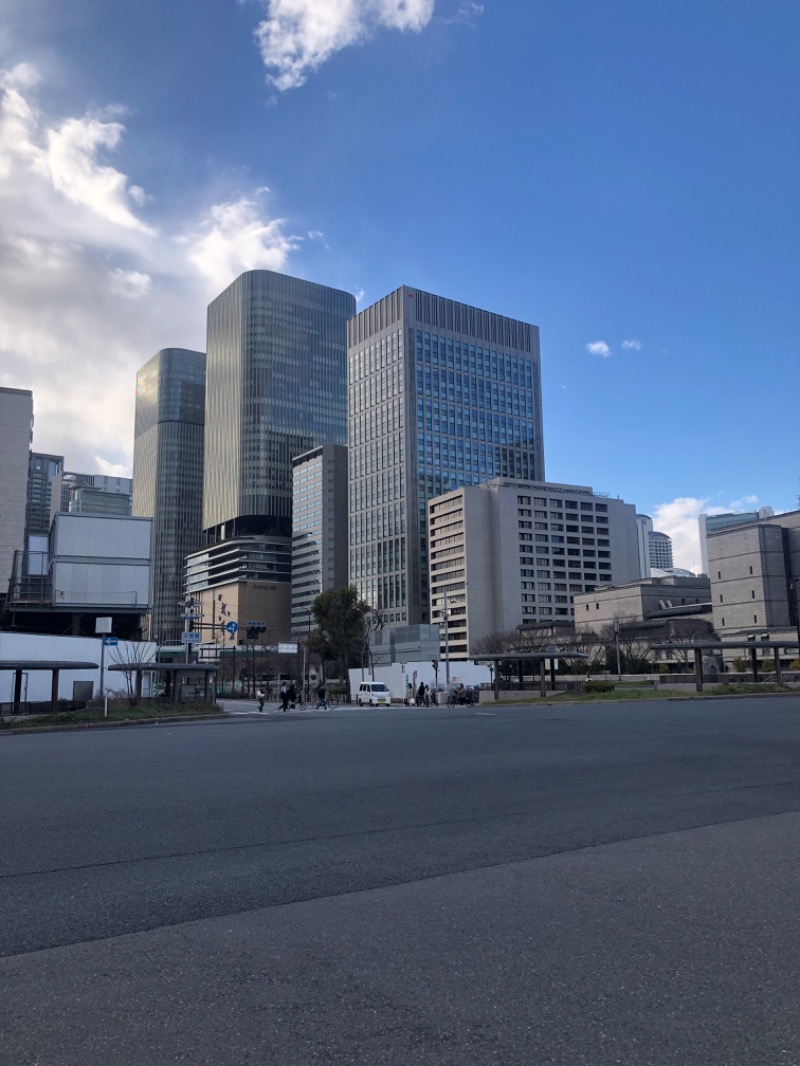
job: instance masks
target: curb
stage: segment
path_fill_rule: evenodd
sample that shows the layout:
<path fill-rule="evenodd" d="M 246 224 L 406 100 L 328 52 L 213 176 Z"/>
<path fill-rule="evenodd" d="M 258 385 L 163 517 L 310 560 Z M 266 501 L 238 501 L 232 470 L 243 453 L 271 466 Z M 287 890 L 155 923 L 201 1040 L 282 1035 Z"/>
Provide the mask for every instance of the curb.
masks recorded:
<path fill-rule="evenodd" d="M 25 735 L 93 729 L 106 729 L 144 725 L 172 724 L 185 722 L 212 721 L 225 720 L 228 716 L 223 713 L 216 714 L 177 716 L 161 718 L 132 719 L 128 720 L 56 724 L 49 726 L 10 728 L 0 728 L 0 738 L 6 735 Z"/>

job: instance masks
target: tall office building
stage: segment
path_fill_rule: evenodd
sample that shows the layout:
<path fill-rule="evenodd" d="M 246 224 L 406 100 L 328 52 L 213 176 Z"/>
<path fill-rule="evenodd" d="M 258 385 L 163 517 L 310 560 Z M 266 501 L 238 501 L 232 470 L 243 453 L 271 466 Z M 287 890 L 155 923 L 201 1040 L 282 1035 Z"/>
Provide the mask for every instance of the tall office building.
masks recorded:
<path fill-rule="evenodd" d="M 130 516 L 132 512 L 132 496 L 121 493 L 104 492 L 90 486 L 80 485 L 71 490 L 68 513 L 79 514 L 111 515 Z"/>
<path fill-rule="evenodd" d="M 648 535 L 650 570 L 656 569 L 670 571 L 673 567 L 673 555 L 672 540 L 668 535 L 658 531 L 651 531 Z"/>
<path fill-rule="evenodd" d="M 292 630 L 303 632 L 311 625 L 310 615 L 312 602 L 323 590 L 348 585 L 348 449 L 340 445 L 324 445 L 297 457 L 293 460 L 292 609 Z"/>
<path fill-rule="evenodd" d="M 257 270 L 241 274 L 208 308 L 206 419 L 203 525 L 213 542 L 241 535 L 291 536 L 292 496 L 292 459 L 318 445 L 347 443 L 346 322 L 355 312 L 355 299 L 349 293 L 269 271 Z"/>
<path fill-rule="evenodd" d="M 651 577 L 650 550 L 650 535 L 653 531 L 653 522 L 650 516 L 643 514 L 637 514 L 636 517 L 639 566 L 639 578 L 644 579 Z"/>
<path fill-rule="evenodd" d="M 133 489 L 133 479 L 108 475 L 83 473 L 64 471 L 61 478 L 59 512 L 70 513 L 70 505 L 79 489 L 88 488 L 99 494 L 126 496 L 130 502 Z M 99 509 L 95 513 L 122 514 L 124 509 L 118 502 L 106 501 L 99 495 L 95 498 Z M 84 507 L 88 506 L 88 498 L 83 503 Z M 130 506 L 126 513 L 131 513 Z M 81 513 L 90 513 L 85 510 Z"/>
<path fill-rule="evenodd" d="M 32 536 L 48 536 L 54 515 L 60 511 L 61 486 L 64 458 L 60 456 L 31 452 L 29 460 L 26 513 L 26 547 L 28 547 L 28 538 Z"/>
<path fill-rule="evenodd" d="M 350 497 L 350 580 L 390 626 L 429 624 L 426 501 L 445 492 L 500 476 L 537 480 L 544 477 L 539 340 L 538 327 L 403 286 L 354 317 L 348 325 Z"/>
<path fill-rule="evenodd" d="M 33 411 L 33 396 L 32 391 L 0 387 L 0 600 L 6 596 L 14 562 L 14 553 L 22 550 L 24 545 L 30 448 L 32 439 Z"/>
<path fill-rule="evenodd" d="M 432 620 L 448 631 L 448 640 L 441 643 L 454 658 L 466 659 L 479 639 L 495 633 L 505 633 L 525 623 L 565 623 L 574 618 L 573 597 L 603 584 L 636 580 L 639 570 L 635 507 L 618 499 L 595 495 L 590 487 L 497 478 L 476 487 L 464 488 L 438 497 L 429 502 Z"/>
<path fill-rule="evenodd" d="M 162 644 L 180 641 L 185 558 L 201 544 L 205 393 L 205 353 L 170 347 L 160 351 L 141 368 L 137 375 L 134 452 L 133 515 L 154 518 L 154 548 L 151 635 Z M 75 488 L 76 496 L 83 490 Z"/>

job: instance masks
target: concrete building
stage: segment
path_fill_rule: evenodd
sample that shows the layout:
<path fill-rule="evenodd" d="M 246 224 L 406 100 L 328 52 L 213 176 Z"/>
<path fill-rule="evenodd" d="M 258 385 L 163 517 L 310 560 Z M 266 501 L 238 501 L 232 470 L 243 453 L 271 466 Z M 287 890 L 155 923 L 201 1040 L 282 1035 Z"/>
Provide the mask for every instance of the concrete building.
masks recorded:
<path fill-rule="evenodd" d="M 740 525 L 747 525 L 762 519 L 774 516 L 774 509 L 768 505 L 757 510 L 737 513 L 729 512 L 714 514 L 703 513 L 698 516 L 702 572 L 708 574 L 708 561 L 707 538 L 709 534 Z"/>
<path fill-rule="evenodd" d="M 288 638 L 291 631 L 291 538 L 263 536 L 230 538 L 190 554 L 186 560 L 186 599 L 200 607 L 199 623 L 204 642 L 214 641 L 223 647 L 236 646 L 245 641 L 248 626 L 257 623 L 266 626 L 265 642 Z M 225 627 L 234 622 L 239 628 L 232 635 Z"/>
<path fill-rule="evenodd" d="M 602 584 L 635 580 L 639 572 L 635 507 L 617 499 L 595 495 L 590 487 L 495 478 L 482 486 L 463 488 L 432 499 L 428 505 L 430 556 L 430 592 L 433 620 L 443 626 L 451 658 L 467 658 L 480 639 L 494 633 L 508 632 L 526 623 L 573 619 L 573 597 Z"/>
<path fill-rule="evenodd" d="M 734 525 L 710 534 L 707 539 L 709 569 L 715 629 L 723 641 L 756 635 L 761 639 L 767 632 L 771 639 L 797 640 L 798 610 L 798 592 L 800 588 L 800 510 L 755 521 L 748 525 Z"/>
<path fill-rule="evenodd" d="M 657 531 L 652 531 L 648 533 L 649 561 L 651 571 L 655 569 L 669 572 L 673 567 L 673 559 L 672 540 L 668 535 Z"/>
<path fill-rule="evenodd" d="M 363 599 L 374 607 L 388 626 L 426 625 L 432 621 L 428 598 L 427 501 L 459 487 L 477 485 L 498 476 L 540 480 L 544 475 L 539 340 L 538 327 L 403 286 L 355 316 L 348 325 L 349 443 L 350 455 L 350 579 Z"/>
<path fill-rule="evenodd" d="M 24 548 L 30 447 L 32 440 L 33 410 L 33 396 L 31 391 L 1 387 L 0 392 L 0 601 L 5 597 L 12 572 L 15 552 L 20 551 Z"/>
<path fill-rule="evenodd" d="M 116 635 L 136 639 L 141 637 L 141 618 L 149 613 L 152 545 L 152 521 L 147 518 L 65 514 L 59 513 L 54 518 L 47 550 L 43 552 L 18 551 L 15 555 L 8 605 L 12 628 L 23 628 L 33 632 L 93 636 L 96 617 L 112 616 Z"/>
<path fill-rule="evenodd" d="M 186 557 L 201 546 L 205 402 L 205 353 L 170 347 L 157 352 L 138 372 L 134 438 L 134 479 L 133 514 L 152 517 L 154 522 L 154 541 L 151 637 L 161 644 L 177 644 L 183 630 L 184 574 Z M 75 495 L 90 490 L 76 488 Z"/>
<path fill-rule="evenodd" d="M 314 600 L 323 590 L 348 585 L 348 451 L 344 445 L 324 445 L 294 458 L 293 465 L 292 550 L 292 591 L 291 624 L 294 631 L 305 631 L 311 626 L 310 609 Z"/>
<path fill-rule="evenodd" d="M 650 516 L 642 514 L 637 514 L 636 518 L 637 528 L 637 544 L 639 559 L 639 577 L 643 579 L 651 576 L 650 553 L 650 535 L 653 531 L 653 522 Z"/>
<path fill-rule="evenodd" d="M 203 524 L 210 543 L 241 536 L 291 537 L 292 509 L 292 459 L 322 444 L 347 443 L 346 322 L 355 312 L 355 298 L 348 293 L 269 271 L 257 270 L 244 273 L 210 304 L 208 311 Z"/>
<path fill-rule="evenodd" d="M 576 594 L 574 603 L 576 632 L 600 633 L 616 621 L 633 623 L 655 619 L 682 618 L 704 614 L 710 619 L 711 603 L 710 583 L 707 577 L 681 577 L 669 576 L 644 579 L 598 587 L 589 592 Z"/>

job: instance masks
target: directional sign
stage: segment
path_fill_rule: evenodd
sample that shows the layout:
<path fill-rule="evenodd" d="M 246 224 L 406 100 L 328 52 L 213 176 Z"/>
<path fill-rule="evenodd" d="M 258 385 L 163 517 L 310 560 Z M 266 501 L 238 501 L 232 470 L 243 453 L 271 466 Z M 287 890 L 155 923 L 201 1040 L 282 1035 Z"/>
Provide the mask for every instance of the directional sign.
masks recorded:
<path fill-rule="evenodd" d="M 107 636 L 103 638 L 103 644 L 106 646 L 118 646 L 118 638 L 111 636 Z"/>
<path fill-rule="evenodd" d="M 187 644 L 199 643 L 201 639 L 201 635 L 199 631 L 191 631 L 189 632 L 184 632 L 181 636 L 182 643 Z"/>
<path fill-rule="evenodd" d="M 298 644 L 294 642 L 282 642 L 278 644 L 278 654 L 296 654 L 298 650 Z"/>
<path fill-rule="evenodd" d="M 235 634 L 239 628 L 238 624 L 234 621 L 229 621 L 225 626 L 226 631 L 231 634 Z"/>

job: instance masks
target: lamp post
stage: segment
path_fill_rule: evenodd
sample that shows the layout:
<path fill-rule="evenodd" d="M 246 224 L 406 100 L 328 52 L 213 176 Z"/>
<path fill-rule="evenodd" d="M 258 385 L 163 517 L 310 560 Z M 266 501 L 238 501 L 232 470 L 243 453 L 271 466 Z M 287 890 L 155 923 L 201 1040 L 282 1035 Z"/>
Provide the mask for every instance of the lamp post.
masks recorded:
<path fill-rule="evenodd" d="M 449 616 L 447 598 L 447 593 L 445 590 L 444 595 L 443 615 L 442 613 L 445 631 L 445 672 L 446 684 L 449 691 L 450 684 L 450 668 L 449 645 Z"/>
<path fill-rule="evenodd" d="M 310 637 L 312 613 L 311 609 L 305 605 L 300 608 L 307 613 L 307 631 L 306 640 L 303 646 L 303 676 L 301 690 L 305 702 L 308 696 L 307 683 L 307 666 L 308 644 Z"/>
<path fill-rule="evenodd" d="M 800 583 L 800 576 L 796 576 L 789 581 L 790 588 L 792 588 L 794 593 L 795 603 L 796 627 L 797 631 L 798 645 L 797 658 L 800 658 L 800 593 L 798 593 L 798 586 Z"/>

